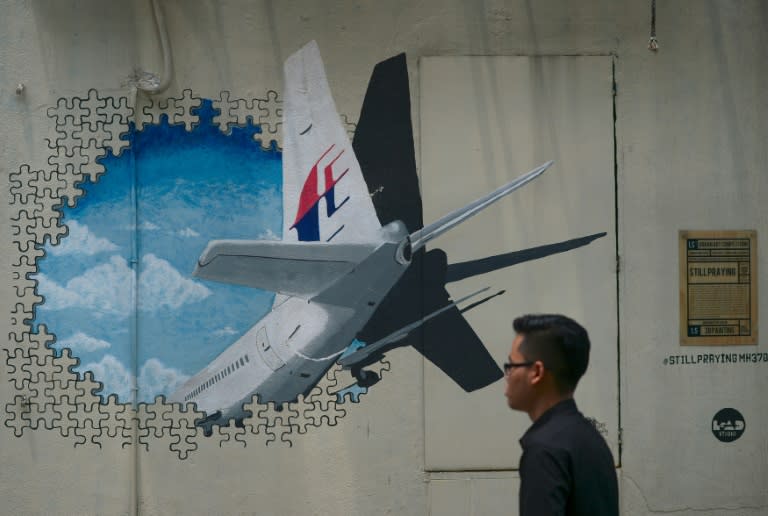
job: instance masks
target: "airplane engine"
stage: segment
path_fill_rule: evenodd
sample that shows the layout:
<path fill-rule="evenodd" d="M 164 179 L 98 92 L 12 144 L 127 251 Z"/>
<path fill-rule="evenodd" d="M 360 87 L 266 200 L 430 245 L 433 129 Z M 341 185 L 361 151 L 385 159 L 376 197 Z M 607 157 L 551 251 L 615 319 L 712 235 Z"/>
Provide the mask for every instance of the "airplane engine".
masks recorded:
<path fill-rule="evenodd" d="M 410 236 L 406 236 L 403 240 L 398 247 L 396 251 L 395 258 L 397 262 L 403 265 L 409 265 L 413 256 L 412 252 L 412 248 Z"/>

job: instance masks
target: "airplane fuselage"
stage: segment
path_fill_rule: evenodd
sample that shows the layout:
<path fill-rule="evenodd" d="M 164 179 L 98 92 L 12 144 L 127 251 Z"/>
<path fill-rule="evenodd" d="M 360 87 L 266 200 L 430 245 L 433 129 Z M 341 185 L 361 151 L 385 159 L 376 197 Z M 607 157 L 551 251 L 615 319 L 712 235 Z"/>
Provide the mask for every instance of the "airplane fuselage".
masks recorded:
<path fill-rule="evenodd" d="M 195 402 L 198 409 L 210 415 L 220 410 L 222 418 L 244 418 L 243 404 L 249 402 L 256 394 L 260 403 L 293 401 L 313 388 L 374 314 L 379 304 L 409 266 L 407 231 L 402 223 L 395 222 L 381 228 L 382 241 L 349 273 L 311 299 L 292 297 L 277 305 L 255 325 L 202 370 L 191 378 L 170 396 L 171 401 L 184 403 Z"/>

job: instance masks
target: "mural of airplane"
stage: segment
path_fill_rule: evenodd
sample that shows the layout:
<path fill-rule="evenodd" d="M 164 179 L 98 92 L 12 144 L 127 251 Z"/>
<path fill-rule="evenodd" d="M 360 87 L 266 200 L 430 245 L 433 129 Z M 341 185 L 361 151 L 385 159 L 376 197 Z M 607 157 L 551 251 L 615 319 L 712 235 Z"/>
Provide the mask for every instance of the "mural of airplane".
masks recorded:
<path fill-rule="evenodd" d="M 193 275 L 205 279 L 277 292 L 272 310 L 202 370 L 188 380 L 168 398 L 175 402 L 193 402 L 206 413 L 206 423 L 245 417 L 243 406 L 256 394 L 260 402 L 289 402 L 310 391 L 335 362 L 350 370 L 362 386 L 374 383 L 378 378 L 364 369 L 395 347 L 412 345 L 469 393 L 502 377 L 503 373 L 463 317 L 458 306 L 487 288 L 453 301 L 444 287 L 447 282 L 581 246 L 605 234 L 601 234 L 450 267 L 441 249 L 425 250 L 427 243 L 544 173 L 551 161 L 424 227 L 414 155 L 406 61 L 402 54 L 378 64 L 371 79 L 353 142 L 349 141 L 332 98 L 317 45 L 312 41 L 285 61 L 282 241 L 212 240 L 199 258 Z M 349 346 L 356 339 L 368 344 L 354 351 Z M 492 298 L 494 294 L 469 305 L 466 310 Z"/>

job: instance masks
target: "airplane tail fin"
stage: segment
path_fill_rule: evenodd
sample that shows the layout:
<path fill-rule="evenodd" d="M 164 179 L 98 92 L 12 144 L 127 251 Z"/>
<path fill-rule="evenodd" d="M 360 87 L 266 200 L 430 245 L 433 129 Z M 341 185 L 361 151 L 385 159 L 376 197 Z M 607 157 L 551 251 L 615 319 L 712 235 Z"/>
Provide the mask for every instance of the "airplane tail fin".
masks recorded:
<path fill-rule="evenodd" d="M 404 222 L 410 234 L 423 226 L 422 203 L 415 159 L 407 62 L 405 54 L 400 54 L 377 64 L 372 73 L 364 99 L 352 144 L 370 193 L 377 215 L 382 226 L 397 220 Z"/>
<path fill-rule="evenodd" d="M 461 308 L 454 306 L 423 325 L 410 343 L 415 349 L 447 375 L 466 392 L 471 392 L 487 386 L 501 379 L 504 375 L 497 363 L 462 313 L 478 303 L 474 303 L 469 307 Z M 450 304 L 451 298 L 445 287 L 445 275 L 447 268 L 447 255 L 441 250 L 433 250 L 423 255 L 420 274 L 423 287 L 421 299 L 422 310 L 429 311 Z M 477 302 L 483 303 L 486 299 Z"/>
<path fill-rule="evenodd" d="M 331 92 L 318 46 L 313 40 L 285 60 L 284 68 L 283 135 L 283 241 L 317 241 L 339 243 L 376 241 L 381 227 L 374 206 L 347 133 L 336 108 Z"/>
<path fill-rule="evenodd" d="M 467 393 L 484 387 L 502 378 L 503 373 L 474 331 L 461 314 L 460 310 L 455 306 L 434 320 L 427 322 L 421 329 L 423 336 L 414 342 L 413 347 L 454 381 Z M 430 334 L 438 334 L 443 337 L 450 336 L 448 340 L 441 340 Z"/>
<path fill-rule="evenodd" d="M 414 252 L 425 246 L 426 243 L 442 234 L 481 211 L 498 200 L 528 183 L 540 175 L 552 165 L 553 161 L 549 161 L 536 168 L 481 198 L 465 206 L 446 215 L 434 222 L 411 234 L 412 249 Z"/>
<path fill-rule="evenodd" d="M 486 386 L 503 377 L 503 373 L 469 323 L 464 319 L 462 312 L 497 295 L 493 294 L 463 309 L 456 307 L 445 287 L 445 277 L 447 266 L 447 258 L 444 252 L 437 248 L 426 253 L 420 252 L 414 256 L 414 261 L 402 279 L 381 303 L 374 316 L 360 333 L 357 338 L 365 342 L 373 343 L 392 334 L 394 328 L 404 328 L 414 321 L 424 318 L 424 314 L 441 313 L 428 320 L 389 347 L 384 347 L 363 360 L 359 365 L 369 364 L 379 359 L 391 348 L 410 345 L 451 378 L 465 391 L 470 392 Z"/>
<path fill-rule="evenodd" d="M 381 302 L 372 317 L 358 335 L 359 340 L 370 343 L 385 339 L 397 328 L 403 328 L 429 314 L 445 309 L 403 338 L 374 352 L 357 364 L 360 368 L 379 360 L 390 348 L 411 345 L 449 376 L 467 392 L 477 390 L 503 377 L 503 373 L 457 307 L 449 305 L 453 302 L 445 287 L 447 260 L 445 253 L 439 249 L 425 250 L 415 248 L 411 265 L 401 279 Z M 421 245 L 435 236 L 423 228 L 422 202 L 414 153 L 408 73 L 406 55 L 400 54 L 376 65 L 370 80 L 353 140 L 353 148 L 359 162 L 381 226 L 396 220 L 402 221 L 410 232 L 428 236 Z M 457 221 L 467 219 L 473 212 Z"/>

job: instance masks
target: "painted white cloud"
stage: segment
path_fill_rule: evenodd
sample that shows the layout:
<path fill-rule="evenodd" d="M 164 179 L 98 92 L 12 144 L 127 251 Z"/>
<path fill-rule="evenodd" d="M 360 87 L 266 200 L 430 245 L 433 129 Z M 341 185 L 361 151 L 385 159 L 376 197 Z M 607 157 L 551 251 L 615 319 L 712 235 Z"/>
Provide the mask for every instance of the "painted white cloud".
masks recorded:
<path fill-rule="evenodd" d="M 92 233 L 86 225 L 78 223 L 76 220 L 72 220 L 67 223 L 69 230 L 69 234 L 61 240 L 59 244 L 54 246 L 50 246 L 49 250 L 52 255 L 73 255 L 78 254 L 91 256 L 100 253 L 114 251 L 119 247 L 107 239 L 99 237 Z"/>
<path fill-rule="evenodd" d="M 267 230 L 259 235 L 259 238 L 263 240 L 281 240 L 281 237 L 280 237 L 274 233 L 271 229 L 267 229 Z"/>
<path fill-rule="evenodd" d="M 61 286 L 42 273 L 38 273 L 36 277 L 38 284 L 38 292 L 42 294 L 45 298 L 44 308 L 52 310 L 58 310 L 79 305 L 79 298 L 78 294 L 69 290 L 65 287 Z"/>
<path fill-rule="evenodd" d="M 226 327 L 216 330 L 213 333 L 214 336 L 230 336 L 235 334 L 238 333 L 238 332 L 229 326 L 226 326 Z"/>
<path fill-rule="evenodd" d="M 39 285 L 38 291 L 46 297 L 45 308 L 52 310 L 59 310 L 67 308 L 83 308 L 92 310 L 97 314 L 105 314 L 126 317 L 132 313 L 133 306 L 134 272 L 122 257 L 116 255 L 111 257 L 108 262 L 97 265 L 80 276 L 71 279 L 63 287 L 43 274 L 37 274 Z M 140 310 L 153 311 L 162 308 L 176 309 L 186 304 L 199 301 L 211 295 L 211 291 L 203 285 L 181 275 L 170 263 L 151 254 L 146 254 L 142 261 L 142 271 L 139 277 Z"/>
<path fill-rule="evenodd" d="M 153 311 L 163 307 L 176 309 L 185 304 L 199 301 L 211 295 L 211 291 L 203 285 L 184 277 L 168 262 L 150 253 L 144 256 L 142 260 L 142 270 L 139 280 L 141 310 Z"/>
<path fill-rule="evenodd" d="M 105 397 L 112 393 L 116 393 L 120 402 L 128 402 L 132 400 L 131 389 L 134 383 L 134 377 L 126 367 L 113 355 L 107 354 L 98 362 L 93 362 L 86 364 L 79 368 L 80 372 L 92 371 L 95 380 L 103 383 L 103 389 L 100 394 Z"/>
<path fill-rule="evenodd" d="M 189 227 L 179 230 L 178 234 L 183 237 L 188 238 L 196 237 L 200 236 L 198 232 Z"/>
<path fill-rule="evenodd" d="M 150 358 L 141 367 L 136 384 L 138 391 L 138 401 L 153 402 L 156 396 L 163 394 L 167 397 L 182 385 L 189 377 L 176 369 L 165 365 L 159 360 L 155 358 Z M 134 384 L 134 378 L 129 369 L 119 359 L 107 353 L 100 361 L 86 364 L 78 368 L 82 372 L 91 371 L 95 380 L 103 383 L 103 389 L 100 394 L 105 397 L 116 393 L 120 402 L 131 402 L 131 390 Z"/>
<path fill-rule="evenodd" d="M 121 227 L 122 230 L 126 230 L 132 232 L 137 229 L 145 231 L 156 231 L 160 229 L 160 226 L 150 221 L 144 221 L 139 224 L 131 224 L 125 225 Z"/>
<path fill-rule="evenodd" d="M 112 347 L 109 342 L 90 336 L 82 332 L 78 332 L 73 335 L 56 343 L 57 347 L 66 347 L 71 349 L 74 351 L 82 351 L 91 352 Z"/>
<path fill-rule="evenodd" d="M 161 394 L 168 396 L 184 383 L 189 377 L 183 374 L 177 369 L 165 366 L 161 361 L 155 358 L 149 358 L 141 368 L 138 381 L 139 393 L 139 401 L 153 402 L 155 397 Z"/>
<path fill-rule="evenodd" d="M 111 257 L 107 263 L 103 263 L 94 267 L 83 274 L 68 281 L 66 285 L 66 290 L 77 295 L 77 306 L 91 309 L 97 312 L 126 316 L 131 313 L 133 304 L 133 295 L 135 274 L 124 258 L 116 255 Z"/>
<path fill-rule="evenodd" d="M 132 306 L 132 295 L 134 274 L 122 257 L 116 255 L 111 257 L 108 262 L 97 265 L 80 276 L 71 279 L 63 287 L 42 273 L 37 275 L 38 283 L 38 290 L 45 298 L 45 309 L 58 310 L 69 308 L 85 308 L 93 310 L 97 315 L 107 314 L 125 316 L 129 314 Z"/>

